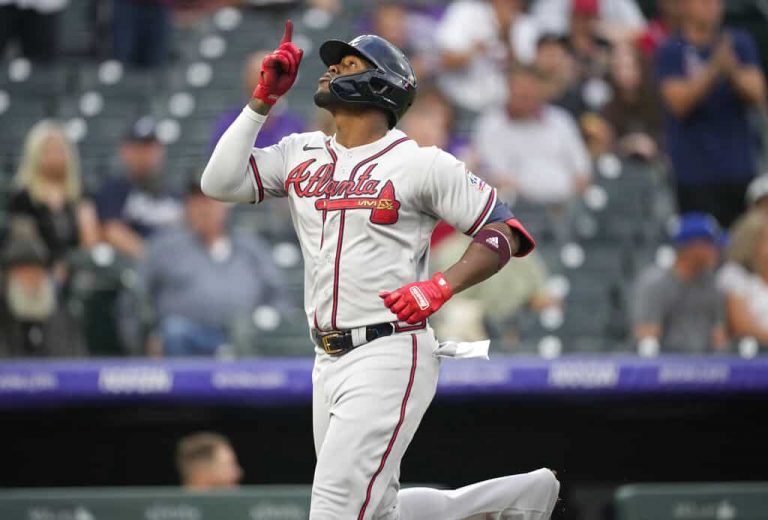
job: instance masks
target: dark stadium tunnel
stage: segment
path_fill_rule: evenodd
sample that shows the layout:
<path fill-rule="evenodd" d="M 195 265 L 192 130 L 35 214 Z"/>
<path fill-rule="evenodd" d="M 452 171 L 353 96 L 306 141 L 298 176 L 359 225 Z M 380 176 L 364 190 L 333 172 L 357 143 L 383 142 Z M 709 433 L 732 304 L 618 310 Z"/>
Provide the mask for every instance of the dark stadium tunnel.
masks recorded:
<path fill-rule="evenodd" d="M 543 465 L 556 470 L 563 486 L 562 518 L 579 518 L 578 509 L 606 508 L 616 487 L 629 482 L 760 480 L 768 476 L 759 454 L 768 429 L 762 417 L 766 404 L 764 397 L 680 396 L 623 398 L 577 397 L 500 398 L 453 400 L 438 398 L 427 414 L 404 459 L 401 478 L 403 482 L 434 483 L 453 488 L 493 476 L 529 471 Z M 310 484 L 315 460 L 311 424 L 311 408 L 304 406 L 265 408 L 214 406 L 152 406 L 88 407 L 2 412 L 0 487 L 177 485 L 173 457 L 175 442 L 183 435 L 201 428 L 226 434 L 232 441 L 245 471 L 244 484 L 293 483 Z"/>

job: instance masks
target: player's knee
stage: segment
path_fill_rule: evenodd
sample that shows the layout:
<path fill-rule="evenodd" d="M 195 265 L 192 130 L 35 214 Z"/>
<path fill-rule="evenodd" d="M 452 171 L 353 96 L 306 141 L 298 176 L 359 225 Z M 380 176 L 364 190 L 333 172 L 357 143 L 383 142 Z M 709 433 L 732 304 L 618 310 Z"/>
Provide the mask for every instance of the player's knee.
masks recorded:
<path fill-rule="evenodd" d="M 315 481 L 312 488 L 310 520 L 319 520 L 332 517 L 342 511 L 351 511 L 352 507 L 352 503 L 358 499 L 352 491 L 354 484 L 351 478 L 343 475 L 333 479 L 325 479 L 321 481 Z M 361 502 L 363 497 L 358 497 Z"/>

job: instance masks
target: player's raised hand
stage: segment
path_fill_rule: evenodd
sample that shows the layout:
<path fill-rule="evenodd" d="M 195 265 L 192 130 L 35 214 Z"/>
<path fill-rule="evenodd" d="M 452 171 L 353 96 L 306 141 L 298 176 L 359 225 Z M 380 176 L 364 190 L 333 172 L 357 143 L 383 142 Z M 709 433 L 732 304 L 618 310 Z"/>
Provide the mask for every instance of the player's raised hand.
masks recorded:
<path fill-rule="evenodd" d="M 383 299 L 385 304 L 401 321 L 405 321 L 410 324 L 416 324 L 426 319 L 440 308 L 453 294 L 452 290 L 442 273 L 437 272 L 430 280 L 412 283 L 392 292 L 383 292 L 378 295 Z"/>
<path fill-rule="evenodd" d="M 259 82 L 253 93 L 253 97 L 269 105 L 274 105 L 280 97 L 288 91 L 295 81 L 303 54 L 303 50 L 299 49 L 292 41 L 293 24 L 291 20 L 286 20 L 284 34 L 277 49 L 266 55 L 262 62 L 261 67 Z"/>

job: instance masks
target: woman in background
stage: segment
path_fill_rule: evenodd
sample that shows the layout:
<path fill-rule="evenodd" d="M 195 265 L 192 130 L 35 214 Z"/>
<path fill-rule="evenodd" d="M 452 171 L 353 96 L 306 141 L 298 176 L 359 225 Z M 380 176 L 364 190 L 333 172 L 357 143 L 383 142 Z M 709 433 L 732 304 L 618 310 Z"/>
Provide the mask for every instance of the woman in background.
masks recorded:
<path fill-rule="evenodd" d="M 90 248 L 99 240 L 98 222 L 94 207 L 82 194 L 79 159 L 75 146 L 69 141 L 60 125 L 50 120 L 43 120 L 34 125 L 26 136 L 23 153 L 15 179 L 17 191 L 11 198 L 9 211 L 11 219 L 27 218 L 32 221 L 38 234 L 48 249 L 50 262 L 57 273 L 57 277 L 61 283 L 65 275 L 64 260 L 69 252 L 79 247 Z"/>

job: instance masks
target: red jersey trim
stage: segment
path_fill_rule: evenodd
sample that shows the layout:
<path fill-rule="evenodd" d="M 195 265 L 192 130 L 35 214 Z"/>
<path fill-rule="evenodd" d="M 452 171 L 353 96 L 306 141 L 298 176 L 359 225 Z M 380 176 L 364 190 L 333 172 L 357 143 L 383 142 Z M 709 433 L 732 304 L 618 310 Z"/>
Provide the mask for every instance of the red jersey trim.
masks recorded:
<path fill-rule="evenodd" d="M 509 225 L 512 230 L 518 232 L 519 244 L 518 251 L 512 256 L 519 257 L 524 257 L 533 251 L 536 246 L 536 241 L 525 228 L 515 217 L 504 222 Z"/>
<path fill-rule="evenodd" d="M 480 227 L 484 224 L 491 212 L 491 211 L 495 204 L 496 198 L 496 190 L 492 189 L 488 199 L 481 213 L 470 228 L 465 232 L 466 235 L 473 236 Z"/>
<path fill-rule="evenodd" d="M 257 203 L 261 203 L 264 199 L 264 190 L 262 182 L 255 159 L 252 154 L 249 159 L 250 164 L 253 174 L 255 180 L 257 185 Z"/>

